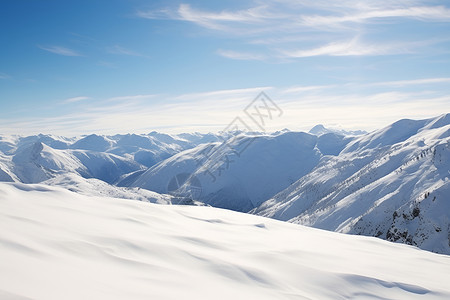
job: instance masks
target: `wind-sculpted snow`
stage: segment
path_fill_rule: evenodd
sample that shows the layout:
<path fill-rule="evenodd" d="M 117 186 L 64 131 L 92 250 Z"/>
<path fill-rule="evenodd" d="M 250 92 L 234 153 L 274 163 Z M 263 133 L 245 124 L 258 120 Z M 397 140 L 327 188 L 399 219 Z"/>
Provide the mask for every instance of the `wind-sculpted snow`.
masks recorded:
<path fill-rule="evenodd" d="M 252 212 L 259 215 L 329 230 L 347 233 L 375 236 L 392 241 L 405 243 L 436 252 L 450 254 L 450 138 L 450 127 L 448 114 L 434 119 L 418 121 L 404 120 L 395 123 L 383 129 L 355 139 L 337 156 L 324 157 L 315 169 L 285 190 L 265 202 Z"/>
<path fill-rule="evenodd" d="M 450 271 L 450 257 L 367 237 L 346 235 L 210 207 L 165 206 L 105 197 L 89 197 L 58 188 L 40 184 L 0 183 L 0 299 L 68 300 L 93 299 L 146 299 L 396 299 L 450 299 L 449 277 Z"/>

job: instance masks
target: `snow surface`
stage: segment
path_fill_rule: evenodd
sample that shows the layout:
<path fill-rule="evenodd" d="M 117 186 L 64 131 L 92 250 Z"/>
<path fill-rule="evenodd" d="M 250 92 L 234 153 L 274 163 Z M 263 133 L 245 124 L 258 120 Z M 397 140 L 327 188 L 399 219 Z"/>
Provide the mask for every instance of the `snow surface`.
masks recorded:
<path fill-rule="evenodd" d="M 160 204 L 170 204 L 179 202 L 173 196 L 165 194 L 160 194 L 148 190 L 137 188 L 118 187 L 107 183 L 101 180 L 92 178 L 87 179 L 72 173 L 65 174 L 62 174 L 42 182 L 44 184 L 61 187 L 76 193 L 89 196 L 103 196 L 126 199 L 143 201 Z"/>
<path fill-rule="evenodd" d="M 5 300 L 18 299 L 53 300 L 68 299 L 248 299 L 450 299 L 450 257 L 420 250 L 410 246 L 391 243 L 374 238 L 340 234 L 264 218 L 210 207 L 164 206 L 141 202 L 102 197 L 90 197 L 42 184 L 0 183 L 0 298 Z"/>

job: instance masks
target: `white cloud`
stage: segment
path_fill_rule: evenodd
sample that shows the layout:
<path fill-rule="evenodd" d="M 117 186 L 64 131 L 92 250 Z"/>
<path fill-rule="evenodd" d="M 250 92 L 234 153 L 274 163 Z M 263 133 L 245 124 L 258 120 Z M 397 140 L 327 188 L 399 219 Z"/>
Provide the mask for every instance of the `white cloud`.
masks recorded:
<path fill-rule="evenodd" d="M 232 11 L 230 10 L 224 10 L 216 12 L 197 9 L 192 8 L 190 4 L 180 4 L 177 9 L 164 9 L 149 11 L 138 11 L 136 16 L 149 19 L 170 19 L 191 22 L 205 28 L 213 30 L 227 31 L 231 31 L 235 33 L 239 33 L 243 31 L 233 29 L 233 25 L 244 25 L 246 26 L 253 25 L 259 28 L 257 31 L 266 30 L 267 21 L 274 21 L 281 20 L 287 17 L 284 12 L 278 13 L 273 13 L 275 11 L 271 5 L 266 3 L 246 9 Z M 248 26 L 245 31 L 250 32 Z"/>
<path fill-rule="evenodd" d="M 43 50 L 56 54 L 66 56 L 82 56 L 81 54 L 74 50 L 67 48 L 59 46 L 41 46 L 39 45 L 38 47 Z"/>
<path fill-rule="evenodd" d="M 408 49 L 407 45 L 389 44 L 365 44 L 360 42 L 359 38 L 354 38 L 348 41 L 334 42 L 315 48 L 303 50 L 280 50 L 280 52 L 283 56 L 295 58 L 300 58 L 318 56 L 351 56 L 386 55 L 406 53 L 412 53 L 412 51 Z"/>
<path fill-rule="evenodd" d="M 234 11 L 223 11 L 215 13 L 213 12 L 209 12 L 192 9 L 189 4 L 181 4 L 179 7 L 178 12 L 181 20 L 190 21 L 202 26 L 212 29 L 219 29 L 223 27 L 219 24 L 222 22 L 238 22 L 249 23 L 260 22 L 264 19 L 272 17 L 265 10 L 264 6 L 259 6 L 244 10 Z"/>
<path fill-rule="evenodd" d="M 372 1 L 358 0 L 344 0 L 340 1 L 322 0 L 303 0 L 299 1 L 279 0 L 259 0 L 252 6 L 246 9 L 234 10 L 218 10 L 214 11 L 195 8 L 188 4 L 181 4 L 176 8 L 137 12 L 138 17 L 154 19 L 166 19 L 190 22 L 204 28 L 240 39 L 243 44 L 251 43 L 265 50 L 254 52 L 266 54 L 245 53 L 236 49 L 216 50 L 218 54 L 231 59 L 250 60 L 267 60 L 271 58 L 279 59 L 277 52 L 272 50 L 276 46 L 287 57 L 307 57 L 320 55 L 337 56 L 366 56 L 417 53 L 409 48 L 405 49 L 405 45 L 412 42 L 406 40 L 405 36 L 392 37 L 392 31 L 384 36 L 378 35 L 378 40 L 374 41 L 366 37 L 374 33 L 365 27 L 375 24 L 388 23 L 394 26 L 408 19 L 417 22 L 450 22 L 450 9 L 446 6 L 428 2 L 424 0 L 405 0 L 401 1 L 383 0 Z M 361 44 L 350 38 L 356 35 L 367 40 L 367 44 Z M 314 48 L 314 40 L 322 42 L 322 46 Z M 443 33 L 437 33 L 436 38 L 442 40 Z M 296 48 L 308 50 L 292 50 L 293 44 Z M 426 51 L 439 51 L 436 49 L 429 49 Z M 415 43 L 421 43 L 417 38 Z"/>
<path fill-rule="evenodd" d="M 178 18 L 176 12 L 175 14 L 173 10 L 167 9 L 160 9 L 156 10 L 149 10 L 145 11 L 139 10 L 136 12 L 136 16 L 140 18 L 151 19 L 176 19 Z"/>
<path fill-rule="evenodd" d="M 273 89 L 273 87 L 267 86 L 263 87 L 246 88 L 238 89 L 232 89 L 212 91 L 208 92 L 194 93 L 190 93 L 177 96 L 173 99 L 180 100 L 197 100 L 202 99 L 206 100 L 211 99 L 229 99 L 229 100 L 237 98 L 245 97 L 247 98 L 253 95 L 256 97 L 261 91 L 267 91 Z"/>
<path fill-rule="evenodd" d="M 443 6 L 419 6 L 417 7 L 412 7 L 382 10 L 368 10 L 360 12 L 360 13 L 335 16 L 313 15 L 301 17 L 301 23 L 307 26 L 311 26 L 313 27 L 326 25 L 329 26 L 335 26 L 341 23 L 359 23 L 368 22 L 374 19 L 399 18 L 409 18 L 418 19 L 424 21 L 429 21 L 436 22 L 443 21 L 450 22 L 450 9 Z"/>
<path fill-rule="evenodd" d="M 265 55 L 253 53 L 244 52 L 240 52 L 236 51 L 219 49 L 218 51 L 217 49 L 217 54 L 224 57 L 236 60 L 265 60 L 267 57 Z"/>
<path fill-rule="evenodd" d="M 426 78 L 422 79 L 404 80 L 393 81 L 383 82 L 378 82 L 370 84 L 368 85 L 375 86 L 386 86 L 399 87 L 413 85 L 433 84 L 446 83 L 450 83 L 450 78 L 444 78 Z"/>
<path fill-rule="evenodd" d="M 353 82 L 337 85 L 309 85 L 280 88 L 264 87 L 210 91 L 177 95 L 136 95 L 112 97 L 101 101 L 88 101 L 77 110 L 68 110 L 66 114 L 45 118 L 0 120 L 0 125 L 4 133 L 27 134 L 41 132 L 65 135 L 77 135 L 95 132 L 107 134 L 124 133 L 140 133 L 155 130 L 172 133 L 187 131 L 221 131 L 237 116 L 243 116 L 243 110 L 263 89 L 284 112 L 283 116 L 273 122 L 266 128 L 268 131 L 289 128 L 294 130 L 307 129 L 318 123 L 330 124 L 340 124 L 343 128 L 371 130 L 381 127 L 402 118 L 427 118 L 447 112 L 450 97 L 444 93 L 426 91 L 429 84 L 440 84 L 448 82 L 449 78 L 425 78 L 423 79 L 358 84 Z M 393 87 L 412 84 L 423 85 L 423 89 L 415 92 L 393 89 Z M 369 90 L 368 86 L 379 86 L 375 92 Z"/>
<path fill-rule="evenodd" d="M 146 100 L 154 98 L 158 95 L 154 94 L 144 94 L 142 95 L 137 95 L 123 96 L 113 97 L 106 100 L 109 102 L 120 102 L 131 101 L 142 100 Z"/>
<path fill-rule="evenodd" d="M 80 96 L 79 97 L 75 97 L 69 98 L 64 100 L 63 103 L 72 103 L 79 102 L 81 101 L 90 99 L 90 97 Z"/>
<path fill-rule="evenodd" d="M 281 94 L 287 94 L 302 93 L 309 92 L 322 91 L 326 89 L 335 88 L 338 86 L 336 85 L 315 85 L 313 86 L 297 86 L 286 88 L 281 91 Z"/>

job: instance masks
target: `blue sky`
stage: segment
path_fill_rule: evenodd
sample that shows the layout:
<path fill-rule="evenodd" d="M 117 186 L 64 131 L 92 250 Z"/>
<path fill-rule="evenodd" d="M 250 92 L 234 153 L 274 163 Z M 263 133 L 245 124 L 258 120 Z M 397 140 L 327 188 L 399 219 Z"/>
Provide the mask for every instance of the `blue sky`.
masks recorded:
<path fill-rule="evenodd" d="M 106 1 L 6 0 L 0 2 L 0 133 L 34 134 L 45 133 L 72 135 L 95 133 L 142 133 L 154 130 L 165 132 L 199 131 L 204 132 L 222 130 L 237 116 L 245 118 L 242 111 L 260 91 L 265 91 L 283 111 L 283 116 L 267 124 L 267 130 L 283 129 L 306 130 L 319 123 L 334 127 L 373 130 L 401 118 L 426 118 L 449 112 L 450 101 L 450 6 L 447 1 L 421 0 L 329 1 L 325 0 L 183 1 L 110 0 Z"/>

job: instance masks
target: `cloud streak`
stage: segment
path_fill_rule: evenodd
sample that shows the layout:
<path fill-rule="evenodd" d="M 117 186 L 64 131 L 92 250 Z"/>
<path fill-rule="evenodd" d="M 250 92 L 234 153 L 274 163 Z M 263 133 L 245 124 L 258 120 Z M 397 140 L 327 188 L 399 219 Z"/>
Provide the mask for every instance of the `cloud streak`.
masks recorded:
<path fill-rule="evenodd" d="M 148 11 L 139 11 L 136 15 L 141 18 L 156 19 L 164 19 L 188 22 L 215 32 L 220 32 L 236 38 L 244 45 L 251 43 L 264 50 L 251 53 L 244 52 L 238 45 L 235 49 L 219 49 L 215 52 L 221 56 L 236 60 L 260 60 L 279 59 L 279 56 L 293 58 L 300 58 L 324 55 L 329 56 L 369 56 L 399 54 L 411 54 L 416 52 L 404 46 L 411 46 L 412 41 L 420 44 L 420 40 L 408 41 L 402 35 L 393 37 L 391 29 L 408 19 L 414 22 L 450 22 L 450 9 L 444 5 L 430 5 L 428 1 L 420 0 L 390 1 L 386 0 L 371 1 L 347 0 L 340 1 L 310 0 L 295 1 L 280 0 L 260 0 L 254 5 L 246 9 L 232 10 L 206 10 L 199 8 L 195 8 L 188 4 L 180 4 L 177 8 Z M 383 30 L 391 31 L 384 36 L 378 35 L 378 40 L 372 40 L 368 37 L 371 26 L 379 24 L 384 25 Z M 311 37 L 311 32 L 323 44 L 314 48 L 312 43 L 304 38 L 305 34 Z M 358 40 L 364 37 L 368 41 L 364 44 Z M 388 29 L 387 24 L 392 25 Z"/>
<path fill-rule="evenodd" d="M 447 94 L 428 90 L 429 85 L 437 85 L 444 86 L 450 82 L 450 78 L 422 78 L 398 81 L 357 83 L 350 82 L 339 85 L 321 85 L 281 87 L 257 87 L 253 88 L 210 91 L 177 95 L 141 95 L 119 96 L 102 100 L 84 102 L 86 97 L 77 97 L 65 99 L 74 105 L 80 103 L 79 109 L 69 109 L 66 114 L 45 118 L 0 120 L 0 125 L 5 133 L 31 134 L 41 132 L 68 135 L 88 134 L 93 132 L 106 134 L 125 133 L 140 133 L 155 130 L 172 133 L 187 131 L 221 131 L 236 117 L 243 114 L 242 110 L 263 90 L 283 109 L 284 113 L 282 118 L 276 120 L 267 130 L 279 130 L 285 128 L 296 130 L 306 130 L 319 123 L 330 124 L 340 124 L 345 128 L 371 130 L 381 127 L 402 118 L 427 118 L 445 113 L 450 99 Z M 419 91 L 413 92 L 401 88 L 410 85 L 415 85 Z M 369 87 L 378 87 L 372 91 Z M 16 132 L 20 127 L 23 132 Z"/>
<path fill-rule="evenodd" d="M 443 6 L 419 6 L 417 7 L 413 7 L 384 10 L 373 10 L 365 11 L 355 14 L 349 14 L 341 16 L 324 16 L 320 15 L 302 16 L 301 19 L 301 24 L 307 26 L 316 27 L 325 25 L 328 26 L 335 26 L 344 23 L 364 23 L 376 20 L 377 19 L 407 18 L 416 19 L 421 21 L 434 22 L 450 22 L 450 9 Z"/>
<path fill-rule="evenodd" d="M 231 50 L 227 50 L 219 49 L 216 53 L 224 57 L 236 60 L 263 60 L 267 59 L 267 56 L 261 54 L 244 52 L 240 52 Z"/>
<path fill-rule="evenodd" d="M 78 97 L 74 97 L 63 100 L 65 101 L 62 102 L 66 104 L 78 102 L 85 100 L 91 99 L 90 97 L 80 96 Z"/>
<path fill-rule="evenodd" d="M 44 46 L 38 45 L 38 49 L 39 48 L 48 52 L 64 56 L 82 56 L 80 53 L 76 51 L 65 47 L 57 46 Z"/>
<path fill-rule="evenodd" d="M 403 54 L 408 53 L 414 53 L 410 44 L 383 44 L 379 45 L 374 43 L 370 44 L 362 43 L 357 36 L 353 39 L 346 41 L 334 42 L 315 48 L 304 50 L 281 50 L 280 53 L 286 57 L 299 58 L 318 56 L 364 56 L 387 55 Z"/>

